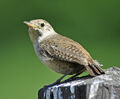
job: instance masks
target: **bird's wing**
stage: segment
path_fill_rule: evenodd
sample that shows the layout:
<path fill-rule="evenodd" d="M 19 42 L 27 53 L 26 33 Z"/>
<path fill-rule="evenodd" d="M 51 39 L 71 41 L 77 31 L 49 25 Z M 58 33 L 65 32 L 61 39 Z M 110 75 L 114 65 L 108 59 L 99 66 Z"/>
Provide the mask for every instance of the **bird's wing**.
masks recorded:
<path fill-rule="evenodd" d="M 93 60 L 87 51 L 78 43 L 68 38 L 62 36 L 58 37 L 60 36 L 56 36 L 54 39 L 54 37 L 43 41 L 40 45 L 48 55 L 59 60 L 61 60 L 69 62 L 77 63 L 84 66 L 88 71 L 89 71 L 90 75 L 94 76 L 97 75 L 104 74 L 104 72 L 100 66 L 95 65 Z"/>
<path fill-rule="evenodd" d="M 88 64 L 87 62 L 90 57 L 89 53 L 79 44 L 76 42 L 68 38 L 64 37 L 59 37 L 61 38 L 50 39 L 45 41 L 41 43 L 42 48 L 44 48 L 44 49 L 50 56 L 58 59 L 59 60 L 63 60 L 65 61 L 78 63 L 82 65 L 84 65 Z"/>

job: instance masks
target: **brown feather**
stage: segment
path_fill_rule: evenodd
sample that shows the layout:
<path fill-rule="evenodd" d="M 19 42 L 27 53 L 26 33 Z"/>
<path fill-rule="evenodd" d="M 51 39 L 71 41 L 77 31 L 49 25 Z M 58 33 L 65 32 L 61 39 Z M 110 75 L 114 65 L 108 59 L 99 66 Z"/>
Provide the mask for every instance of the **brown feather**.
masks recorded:
<path fill-rule="evenodd" d="M 49 38 L 49 37 L 44 40 L 40 43 L 41 48 L 43 48 L 51 57 L 56 58 L 59 60 L 64 61 L 75 63 L 77 63 L 84 66 L 89 72 L 91 76 L 92 75 L 93 76 L 101 74 L 104 72 L 101 68 L 102 67 L 98 66 L 96 67 L 94 64 L 94 62 L 92 58 L 88 52 L 78 43 L 74 41 L 73 40 L 66 37 L 62 36 L 58 34 L 56 35 L 55 35 Z"/>

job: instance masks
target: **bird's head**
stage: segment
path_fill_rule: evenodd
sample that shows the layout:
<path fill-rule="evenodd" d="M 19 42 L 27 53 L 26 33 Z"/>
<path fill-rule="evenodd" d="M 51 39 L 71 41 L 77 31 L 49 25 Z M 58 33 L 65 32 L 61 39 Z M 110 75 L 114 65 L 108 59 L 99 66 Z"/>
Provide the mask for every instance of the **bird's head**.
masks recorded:
<path fill-rule="evenodd" d="M 29 31 L 30 39 L 31 39 L 33 43 L 38 39 L 42 40 L 41 41 L 46 37 L 47 37 L 52 34 L 55 34 L 55 32 L 51 25 L 46 21 L 42 19 L 35 19 L 37 20 L 32 20 L 28 22 L 29 21 L 24 21 L 24 23 L 28 25 L 29 29 Z"/>

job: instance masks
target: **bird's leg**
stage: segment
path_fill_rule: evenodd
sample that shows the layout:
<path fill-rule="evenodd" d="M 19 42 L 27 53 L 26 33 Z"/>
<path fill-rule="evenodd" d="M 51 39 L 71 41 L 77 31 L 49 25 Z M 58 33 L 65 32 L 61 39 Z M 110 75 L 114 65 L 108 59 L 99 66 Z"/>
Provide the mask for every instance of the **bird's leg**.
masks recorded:
<path fill-rule="evenodd" d="M 61 80 L 68 74 L 66 74 L 64 75 L 58 79 L 55 83 L 58 84 L 62 81 Z"/>
<path fill-rule="evenodd" d="M 80 72 L 77 73 L 71 77 L 64 81 L 63 82 L 69 81 L 75 79 L 75 78 L 86 70 L 85 68 L 82 68 Z M 44 86 L 45 88 L 53 86 L 57 84 L 60 84 L 61 80 L 66 76 L 68 75 L 66 74 L 61 77 L 55 82 L 49 85 Z"/>
<path fill-rule="evenodd" d="M 69 81 L 75 79 L 75 78 L 86 70 L 84 67 L 82 70 L 71 77 L 64 81 Z"/>
<path fill-rule="evenodd" d="M 49 87 L 53 86 L 57 84 L 60 84 L 61 80 L 66 76 L 66 74 L 61 77 L 55 82 L 49 85 L 43 86 L 45 87 Z"/>
<path fill-rule="evenodd" d="M 78 73 L 69 78 L 65 80 L 65 82 L 68 81 L 75 79 L 77 76 L 81 74 L 81 73 L 82 72 Z"/>

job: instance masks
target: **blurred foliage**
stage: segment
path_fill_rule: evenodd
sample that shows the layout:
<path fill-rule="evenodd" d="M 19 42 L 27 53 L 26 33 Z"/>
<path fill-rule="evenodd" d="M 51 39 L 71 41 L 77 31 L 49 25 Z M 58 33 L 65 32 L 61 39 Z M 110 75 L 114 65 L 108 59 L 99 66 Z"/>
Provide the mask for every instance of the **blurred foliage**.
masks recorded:
<path fill-rule="evenodd" d="M 120 55 L 120 0 L 84 0 L 86 1 L 76 0 L 22 0 L 1 0 L 0 3 L 0 99 L 37 99 L 37 93 L 39 89 L 43 86 L 52 83 L 62 75 L 50 71 L 47 67 L 42 64 L 36 56 L 31 42 L 28 35 L 28 30 L 27 26 L 23 24 L 23 21 L 28 21 L 34 19 L 42 18 L 50 22 L 56 31 L 61 34 L 69 37 L 78 42 L 86 48 L 90 53 L 93 58 L 97 60 L 105 66 L 102 68 L 107 68 L 114 65 L 120 66 L 120 61 L 119 63 Z"/>

